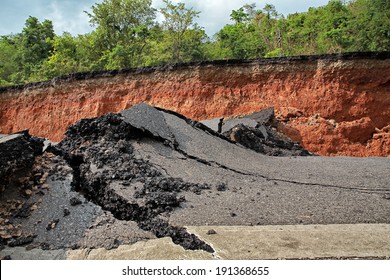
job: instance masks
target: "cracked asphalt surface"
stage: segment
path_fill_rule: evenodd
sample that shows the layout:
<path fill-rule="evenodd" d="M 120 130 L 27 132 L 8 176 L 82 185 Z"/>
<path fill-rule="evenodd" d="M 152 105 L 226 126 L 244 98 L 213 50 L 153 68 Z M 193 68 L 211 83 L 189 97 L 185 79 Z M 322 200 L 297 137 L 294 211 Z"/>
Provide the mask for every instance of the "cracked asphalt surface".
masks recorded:
<path fill-rule="evenodd" d="M 32 236 L 34 241 L 24 245 L 28 249 L 54 250 L 100 248 L 111 249 L 126 244 L 133 244 L 138 241 L 166 237 L 186 249 L 213 252 L 212 248 L 198 236 L 188 232 L 185 226 L 240 226 L 314 224 L 390 224 L 390 158 L 308 157 L 272 157 L 261 154 L 230 141 L 198 123 L 171 112 L 143 104 L 139 104 L 119 114 L 109 114 L 99 118 L 81 121 L 70 128 L 65 139 L 58 145 L 50 148 L 35 163 L 49 173 L 45 182 L 32 189 L 32 195 L 23 201 L 33 209 L 23 217 L 8 215 L 6 220 L 11 224 L 20 226 L 24 236 Z M 1 256 L 12 254 L 11 239 L 2 238 Z M 0 197 L 2 201 L 21 198 L 9 188 Z M 41 258 L 37 253 L 30 258 Z M 45 160 L 46 169 L 42 167 Z"/>
<path fill-rule="evenodd" d="M 178 224 L 197 225 L 207 224 L 224 225 L 305 224 L 366 223 L 388 223 L 390 219 L 390 200 L 383 198 L 390 190 L 390 159 L 386 158 L 308 157 L 296 157 L 290 158 L 268 157 L 214 137 L 196 128 L 185 124 L 185 121 L 164 113 L 165 118 L 173 133 L 180 150 L 184 151 L 186 156 L 154 141 L 144 141 L 139 143 L 136 150 L 144 156 L 150 158 L 151 163 L 161 166 L 166 174 L 173 177 L 178 176 L 188 181 L 216 184 L 222 182 L 227 184 L 229 191 L 221 192 L 212 189 L 201 196 L 186 194 L 187 202 L 170 216 L 170 220 Z"/>

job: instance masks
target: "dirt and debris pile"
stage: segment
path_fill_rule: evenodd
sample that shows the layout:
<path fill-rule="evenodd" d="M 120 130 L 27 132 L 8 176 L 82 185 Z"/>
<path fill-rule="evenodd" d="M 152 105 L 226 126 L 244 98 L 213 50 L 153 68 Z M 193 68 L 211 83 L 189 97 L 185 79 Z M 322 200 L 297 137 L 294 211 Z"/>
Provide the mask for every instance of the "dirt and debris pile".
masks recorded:
<path fill-rule="evenodd" d="M 264 126 L 254 127 L 249 127 L 240 123 L 228 131 L 224 133 L 225 136 L 238 143 L 257 152 L 272 156 L 308 156 L 312 155 L 310 152 L 302 148 L 299 144 L 281 136 L 278 132 L 274 130 Z"/>
<path fill-rule="evenodd" d="M 202 122 L 214 130 L 219 130 L 222 134 L 224 136 L 234 142 L 242 145 L 259 153 L 271 156 L 309 156 L 313 154 L 306 150 L 298 143 L 293 141 L 281 133 L 277 131 L 278 121 L 275 117 L 274 110 L 273 108 L 269 108 L 244 116 L 237 118 L 232 118 L 225 121 L 224 118 L 219 118 Z"/>
<path fill-rule="evenodd" d="M 33 238 L 31 234 L 27 234 L 22 231 L 21 225 L 10 221 L 11 217 L 28 217 L 30 210 L 35 205 L 23 202 L 32 194 L 31 189 L 25 187 L 30 181 L 34 180 L 34 174 L 33 166 L 36 158 L 42 153 L 44 139 L 33 137 L 27 131 L 23 131 L 16 134 L 8 135 L 0 135 L 0 227 L 0 245 L 8 244 L 11 247 L 26 245 L 32 242 Z M 8 196 L 8 193 L 14 193 L 14 196 Z"/>
<path fill-rule="evenodd" d="M 10 135 L 0 135 L 0 191 L 4 191 L 7 186 L 20 185 L 19 179 L 28 175 L 33 165 L 35 157 L 42 154 L 43 144 L 43 139 L 31 136 L 27 131 L 22 131 L 22 132 Z"/>
<path fill-rule="evenodd" d="M 209 188 L 209 185 L 188 183 L 179 178 L 166 177 L 145 159 L 137 157 L 131 141 L 147 138 L 155 138 L 159 140 L 164 140 L 162 136 L 154 133 L 152 127 L 147 130 L 137 127 L 137 122 L 133 121 L 134 125 L 127 122 L 132 112 L 124 112 L 124 116 L 110 113 L 99 118 L 83 120 L 70 127 L 64 140 L 59 144 L 58 149 L 63 151 L 65 157 L 74 171 L 73 187 L 75 191 L 83 193 L 87 199 L 95 203 L 111 213 L 118 219 L 136 222 L 141 229 L 152 232 L 158 237 L 170 236 L 174 243 L 182 245 L 185 249 L 202 249 L 212 253 L 213 249 L 194 235 L 188 233 L 184 228 L 170 225 L 164 216 L 178 207 L 186 199 L 178 193 L 182 191 L 189 191 L 197 193 Z M 152 112 L 154 118 L 160 112 L 150 107 L 147 113 Z M 131 195 L 119 195 L 118 187 L 126 193 Z M 171 139 L 172 135 L 166 134 Z M 162 128 L 157 125 L 156 129 Z M 140 109 L 136 107 L 132 110 Z"/>

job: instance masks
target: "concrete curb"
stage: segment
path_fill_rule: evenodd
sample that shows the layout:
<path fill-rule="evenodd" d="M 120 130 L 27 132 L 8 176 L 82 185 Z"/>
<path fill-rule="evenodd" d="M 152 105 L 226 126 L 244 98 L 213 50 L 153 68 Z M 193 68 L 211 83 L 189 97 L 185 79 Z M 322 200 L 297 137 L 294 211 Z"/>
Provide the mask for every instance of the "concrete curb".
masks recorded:
<path fill-rule="evenodd" d="M 325 258 L 334 259 L 375 258 L 386 259 L 390 258 L 390 224 L 346 224 L 344 225 L 294 225 L 272 226 L 190 226 L 186 227 L 188 231 L 195 234 L 208 243 L 214 248 L 215 253 L 211 254 L 201 251 L 195 251 L 185 250 L 172 242 L 169 238 L 155 239 L 148 241 L 138 242 L 132 245 L 125 245 L 113 250 L 98 249 L 90 250 L 76 250 L 67 252 L 67 259 L 98 259 L 102 260 L 117 259 L 211 259 L 240 259 L 244 260 L 257 259 L 320 259 Z"/>

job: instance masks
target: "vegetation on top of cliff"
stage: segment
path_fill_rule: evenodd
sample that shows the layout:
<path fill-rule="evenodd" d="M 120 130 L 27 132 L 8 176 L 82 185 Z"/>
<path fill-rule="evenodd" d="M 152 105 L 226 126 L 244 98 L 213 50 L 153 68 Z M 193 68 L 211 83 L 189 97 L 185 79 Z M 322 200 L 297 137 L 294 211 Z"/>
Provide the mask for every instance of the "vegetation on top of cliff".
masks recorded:
<path fill-rule="evenodd" d="M 54 34 L 52 22 L 47 20 L 40 22 L 34 17 L 29 17 L 22 32 L 14 35 L 2 36 L 0 40 L 0 86 L 18 84 L 49 79 L 70 73 L 140 67 L 211 60 L 236 59 L 255 59 L 265 57 L 275 57 L 332 53 L 371 51 L 390 51 L 390 2 L 386 0 L 354 0 L 350 1 L 332 0 L 326 5 L 318 8 L 310 8 L 307 12 L 291 14 L 286 17 L 277 12 L 273 5 L 268 4 L 262 9 L 257 9 L 256 4 L 247 4 L 237 10 L 233 10 L 230 15 L 232 23 L 226 25 L 210 39 L 203 28 L 196 24 L 195 20 L 199 13 L 183 3 L 175 4 L 168 0 L 164 0 L 165 6 L 159 11 L 164 19 L 161 24 L 156 21 L 156 10 L 152 6 L 152 0 L 105 0 L 101 3 L 93 5 L 89 15 L 91 24 L 97 28 L 90 33 L 76 36 L 66 33 L 61 36 Z"/>

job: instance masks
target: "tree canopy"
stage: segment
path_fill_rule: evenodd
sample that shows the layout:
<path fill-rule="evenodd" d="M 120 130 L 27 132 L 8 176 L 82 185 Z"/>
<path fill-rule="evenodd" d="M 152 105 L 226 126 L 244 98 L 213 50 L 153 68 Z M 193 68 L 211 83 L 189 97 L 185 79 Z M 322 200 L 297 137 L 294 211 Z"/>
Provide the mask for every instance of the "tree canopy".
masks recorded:
<path fill-rule="evenodd" d="M 89 14 L 90 24 L 96 28 L 90 33 L 73 36 L 68 32 L 58 36 L 54 33 L 52 21 L 46 20 L 41 22 L 35 17 L 31 16 L 25 21 L 25 26 L 21 32 L 0 37 L 0 85 L 9 85 L 49 79 L 58 76 L 74 72 L 149 66 L 170 63 L 223 59 L 251 59 L 255 58 L 359 51 L 390 51 L 390 0 L 330 0 L 327 5 L 316 8 L 310 8 L 306 12 L 287 15 L 281 15 L 271 3 L 258 10 L 255 4 L 248 4 L 230 13 L 231 23 L 225 25 L 212 37 L 208 37 L 203 28 L 195 22 L 200 13 L 184 3 L 173 3 L 169 0 L 163 0 L 164 6 L 158 10 L 152 7 L 152 0 L 104 0 L 100 3 L 93 5 Z"/>

